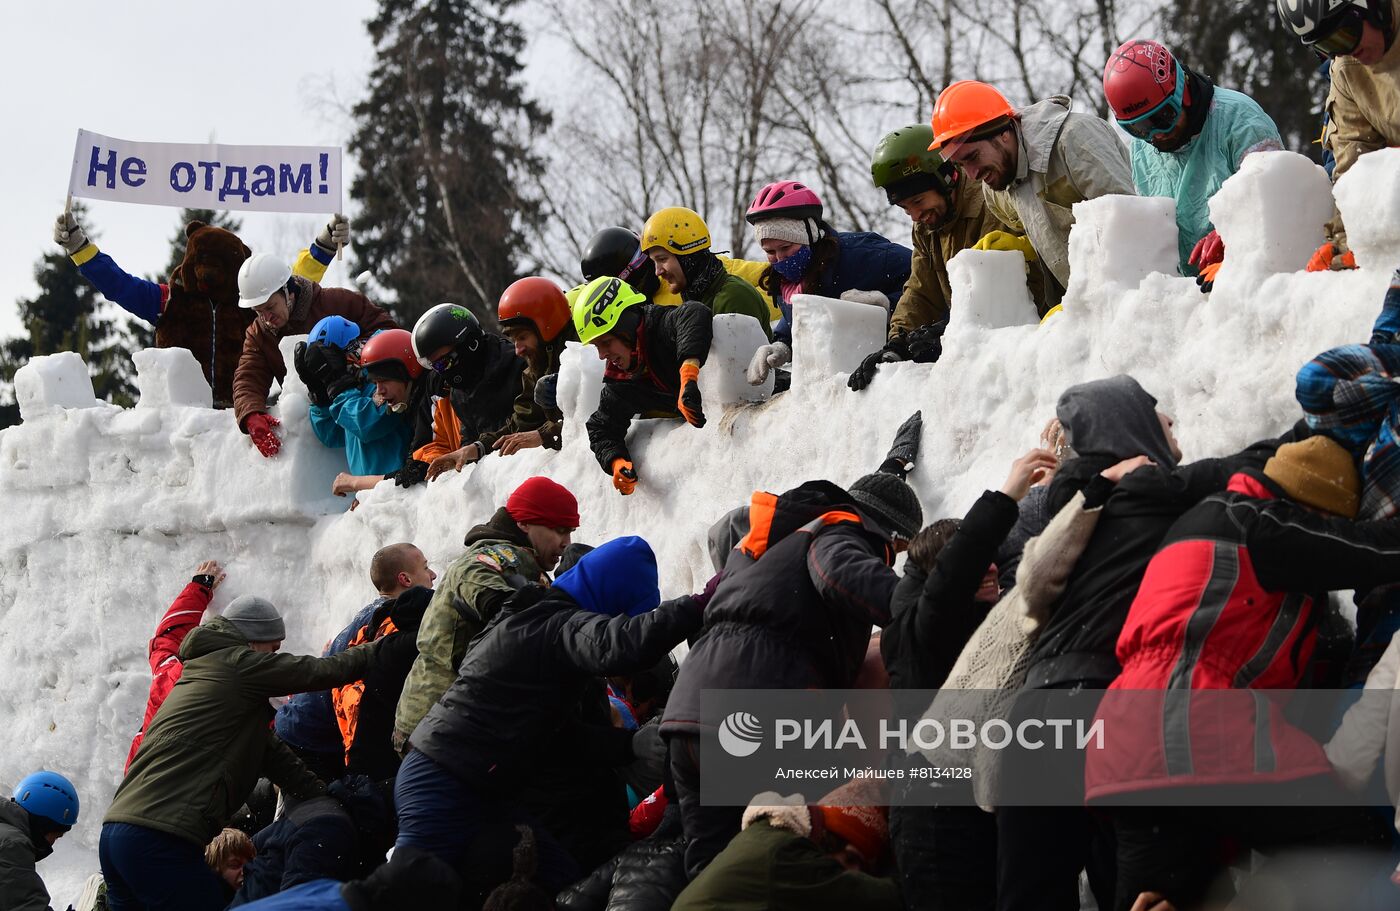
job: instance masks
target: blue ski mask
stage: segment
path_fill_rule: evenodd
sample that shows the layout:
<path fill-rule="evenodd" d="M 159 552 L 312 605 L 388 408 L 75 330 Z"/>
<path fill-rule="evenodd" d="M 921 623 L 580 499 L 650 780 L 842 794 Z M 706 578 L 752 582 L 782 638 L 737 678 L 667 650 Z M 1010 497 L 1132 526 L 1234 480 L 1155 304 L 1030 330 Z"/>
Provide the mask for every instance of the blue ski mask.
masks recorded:
<path fill-rule="evenodd" d="M 784 259 L 771 263 L 773 269 L 788 282 L 799 282 L 812 259 L 812 246 L 803 245 L 792 255 Z"/>

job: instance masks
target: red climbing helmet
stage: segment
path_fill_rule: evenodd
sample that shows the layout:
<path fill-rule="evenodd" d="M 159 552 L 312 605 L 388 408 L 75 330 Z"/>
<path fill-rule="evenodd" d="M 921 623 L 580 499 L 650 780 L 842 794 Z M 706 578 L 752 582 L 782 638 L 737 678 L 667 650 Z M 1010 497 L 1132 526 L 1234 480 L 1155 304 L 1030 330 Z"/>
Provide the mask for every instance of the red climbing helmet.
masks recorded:
<path fill-rule="evenodd" d="M 420 376 L 424 369 L 413 353 L 412 336 L 407 330 L 397 328 L 377 331 L 364 345 L 360 353 L 360 364 L 371 377 L 379 376 L 409 382 Z"/>
<path fill-rule="evenodd" d="M 1176 124 L 1184 105 L 1185 73 L 1171 53 L 1161 44 L 1151 40 L 1135 39 L 1124 43 L 1112 53 L 1106 65 L 1103 76 L 1104 94 L 1120 125 L 1138 138 L 1149 139 L 1152 135 L 1170 131 Z"/>
<path fill-rule="evenodd" d="M 746 220 L 751 224 L 770 218 L 811 219 L 820 222 L 823 214 L 822 202 L 815 192 L 802 183 L 789 180 L 768 184 L 759 191 L 746 213 Z"/>

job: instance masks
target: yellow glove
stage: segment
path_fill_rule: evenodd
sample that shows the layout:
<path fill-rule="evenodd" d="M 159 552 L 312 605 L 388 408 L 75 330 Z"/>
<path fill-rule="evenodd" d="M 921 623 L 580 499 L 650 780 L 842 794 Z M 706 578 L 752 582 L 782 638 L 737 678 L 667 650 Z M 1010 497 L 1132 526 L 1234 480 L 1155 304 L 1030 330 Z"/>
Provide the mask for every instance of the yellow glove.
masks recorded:
<path fill-rule="evenodd" d="M 1023 235 L 1017 235 L 998 230 L 987 233 L 974 245 L 973 249 L 982 250 L 993 250 L 1014 251 L 1022 253 L 1028 262 L 1036 262 L 1038 257 L 1029 239 Z"/>

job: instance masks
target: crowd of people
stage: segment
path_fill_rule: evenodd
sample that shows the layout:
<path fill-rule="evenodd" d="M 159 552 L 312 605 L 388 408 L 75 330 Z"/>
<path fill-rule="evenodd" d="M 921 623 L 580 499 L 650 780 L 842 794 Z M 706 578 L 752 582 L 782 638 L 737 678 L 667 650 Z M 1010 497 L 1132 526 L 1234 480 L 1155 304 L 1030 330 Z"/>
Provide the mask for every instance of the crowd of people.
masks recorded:
<path fill-rule="evenodd" d="M 1042 437 L 966 515 L 928 522 L 909 483 L 924 428 L 914 414 L 873 473 L 755 494 L 708 529 L 715 573 L 702 590 L 663 601 L 654 551 L 633 535 L 584 546 L 576 495 L 547 477 L 530 477 L 466 533 L 462 552 L 438 574 L 413 543 L 388 544 L 367 567 L 375 594 L 315 657 L 284 654 L 281 608 L 252 594 L 207 611 L 225 573 L 217 561 L 202 562 L 154 629 L 149 697 L 100 835 L 100 864 L 78 911 L 152 909 L 704 909 L 761 908 L 1078 909 L 1085 900 L 1122 911 L 1281 906 L 1261 883 L 1302 870 L 1345 872 L 1347 908 L 1400 905 L 1391 817 L 1340 797 L 1376 775 L 1351 746 L 1376 740 L 1375 718 L 1349 713 L 1325 733 L 1296 727 L 1264 691 L 1400 684 L 1400 482 L 1394 469 L 1400 425 L 1400 272 L 1367 342 L 1323 352 L 1297 374 L 1298 422 L 1232 456 L 1188 461 L 1156 399 L 1129 375 L 1086 382 L 1062 391 Z M 888 340 L 849 376 L 854 393 L 871 385 L 885 362 L 938 360 L 952 302 L 947 263 L 965 248 L 1021 253 L 1030 300 L 1049 319 L 1068 288 L 1074 203 L 1113 193 L 1174 198 L 1181 269 L 1207 292 L 1226 255 L 1206 203 L 1249 154 L 1284 148 L 1272 119 L 1246 95 L 1215 84 L 1154 40 L 1131 40 L 1114 51 L 1103 70 L 1104 95 L 1122 132 L 1058 96 L 1017 108 L 989 83 L 957 81 L 939 93 L 930 122 L 894 129 L 874 147 L 872 182 L 912 219 L 912 249 L 870 232 L 835 230 L 815 189 L 792 179 L 763 186 L 746 213 L 766 263 L 718 256 L 702 214 L 681 206 L 657 210 L 639 230 L 606 226 L 586 245 L 577 287 L 526 276 L 500 294 L 497 334 L 461 305 L 438 304 L 407 329 L 360 293 L 317 284 L 351 226 L 336 214 L 291 266 L 219 228 L 191 222 L 184 261 L 165 284 L 129 276 L 62 214 L 54 238 L 105 296 L 156 327 L 159 345 L 186 347 L 263 458 L 281 450 L 271 386 L 287 377 L 280 340 L 305 335 L 292 354 L 318 440 L 347 457 L 333 492 L 423 484 L 484 458 L 560 446 L 567 428 L 554 394 L 565 344 L 591 345 L 606 364 L 600 402 L 584 429 L 600 468 L 624 496 L 646 480 L 626 440 L 634 417 L 666 415 L 702 428 L 708 407 L 699 389 L 718 313 L 758 322 L 747 381 L 785 389 L 798 293 L 833 297 L 887 311 Z M 1081 783 L 1081 800 L 1064 806 L 988 805 L 984 783 L 911 774 L 890 784 L 858 779 L 827 794 L 755 794 L 747 807 L 702 800 L 701 740 L 714 733 L 701 694 L 716 689 L 888 689 L 901 716 L 933 712 L 913 691 L 996 691 L 1009 718 L 1034 718 L 1052 693 L 1082 717 L 1142 723 L 1114 691 L 1254 691 L 1245 719 L 1205 727 L 1164 714 L 1165 739 L 1050 759 L 1009 753 L 995 774 L 1018 782 L 1054 775 Z M 1400 0 L 1276 0 L 1282 23 L 1332 64 L 1323 141 L 1340 176 L 1364 153 L 1400 142 Z M 45 911 L 50 899 L 35 866 L 79 819 L 78 789 L 59 772 L 36 771 L 0 807 L 0 908 Z M 1306 269 L 1354 268 L 1339 216 Z M 1203 789 L 1245 786 L 1250 806 L 1211 807 Z M 886 759 L 907 769 L 971 761 L 915 752 Z M 1328 592 L 1356 591 L 1354 630 Z M 1303 848 L 1322 862 L 1249 862 Z"/>

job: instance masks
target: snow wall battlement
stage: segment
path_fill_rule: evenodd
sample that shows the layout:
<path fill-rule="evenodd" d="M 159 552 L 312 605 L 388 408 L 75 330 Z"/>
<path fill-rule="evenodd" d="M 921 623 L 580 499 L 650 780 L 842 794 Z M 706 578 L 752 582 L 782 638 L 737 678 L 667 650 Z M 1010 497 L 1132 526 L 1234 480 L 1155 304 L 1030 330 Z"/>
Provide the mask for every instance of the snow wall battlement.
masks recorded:
<path fill-rule="evenodd" d="M 292 373 L 276 407 L 285 447 L 272 461 L 260 457 L 226 412 L 214 412 L 192 357 L 179 350 L 137 352 L 142 402 L 129 411 L 94 401 L 82 362 L 72 353 L 36 359 L 16 377 L 25 422 L 0 434 L 0 506 L 7 528 L 0 547 L 0 717 L 8 745 L 0 754 L 0 786 L 42 766 L 69 774 L 82 794 L 82 822 L 41 868 L 59 908 L 76 897 L 83 876 L 95 870 L 98 830 L 144 707 L 150 675 L 144 651 L 157 619 L 202 559 L 219 559 L 229 570 L 213 609 L 246 592 L 269 596 L 286 614 L 291 652 L 314 653 L 372 594 L 368 559 L 380 545 L 405 540 L 419 544 L 439 573 L 461 550 L 466 529 L 486 519 L 524 477 L 545 473 L 577 493 L 583 523 L 575 539 L 593 544 L 623 533 L 643 535 L 658 552 L 664 596 L 695 590 L 711 575 L 704 534 L 711 522 L 758 489 L 781 490 L 815 477 L 847 483 L 877 466 L 899 423 L 917 408 L 924 414 L 923 453 L 911 478 L 928 519 L 964 513 L 984 488 L 998 488 L 1012 459 L 1034 445 L 1062 390 L 1074 383 L 1128 371 L 1174 416 L 1187 459 L 1225 454 L 1295 421 L 1294 376 L 1300 365 L 1327 347 L 1366 339 L 1400 255 L 1400 149 L 1366 155 L 1336 188 L 1361 270 L 1313 274 L 1292 272 L 1321 242 L 1333 199 L 1323 171 L 1293 152 L 1252 155 L 1211 204 L 1229 255 L 1210 298 L 1176 273 L 1174 210 L 1171 200 L 1109 197 L 1078 205 L 1070 249 L 1074 277 L 1061 314 L 1038 326 L 1021 288 L 1019 254 L 968 251 L 953 261 L 954 313 L 939 364 L 887 364 L 862 394 L 846 390 L 846 372 L 882 343 L 883 323 L 868 306 L 811 297 L 797 301 L 794 388 L 767 404 L 735 404 L 767 393 L 747 386 L 741 373 L 762 335 L 739 316 L 718 319 L 714 352 L 701 375 L 708 425 L 699 430 L 660 419 L 636 423 L 629 438 L 642 482 L 635 496 L 621 498 L 591 455 L 583 427 L 601 388 L 602 365 L 589 348 L 568 351 L 559 393 L 567 424 L 563 451 L 528 450 L 407 491 L 382 484 L 353 512 L 327 492 L 344 456 L 322 448 L 310 432 L 304 388 Z"/>

